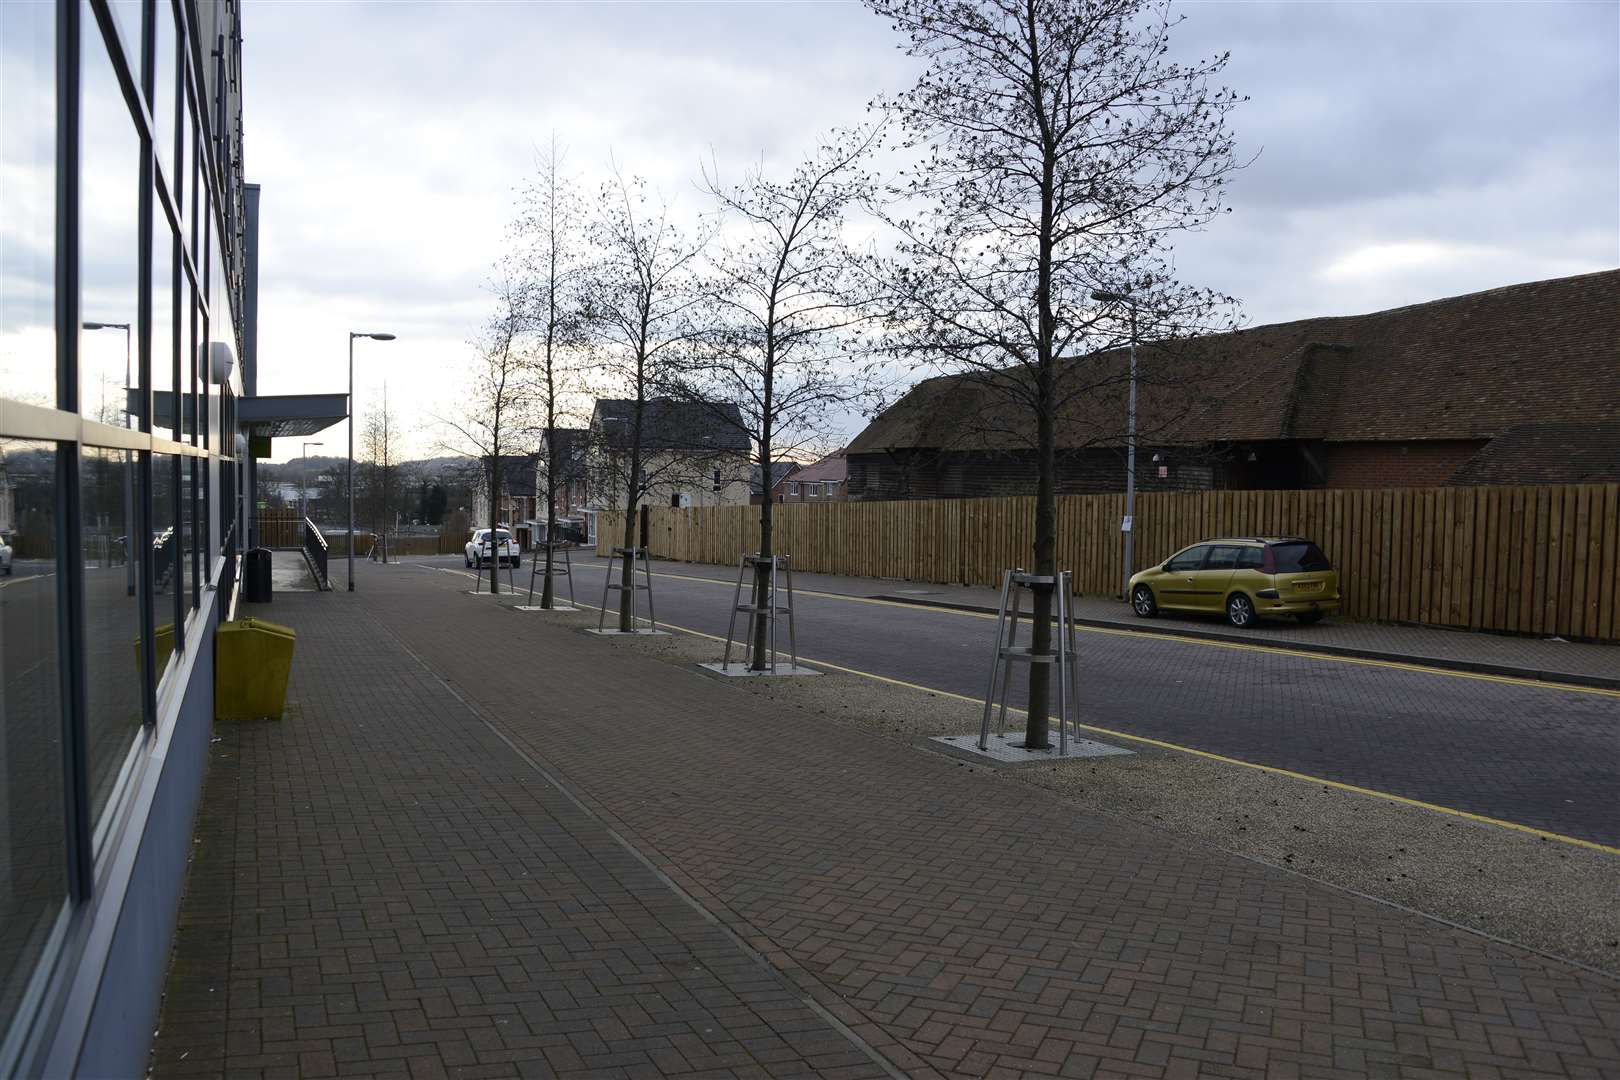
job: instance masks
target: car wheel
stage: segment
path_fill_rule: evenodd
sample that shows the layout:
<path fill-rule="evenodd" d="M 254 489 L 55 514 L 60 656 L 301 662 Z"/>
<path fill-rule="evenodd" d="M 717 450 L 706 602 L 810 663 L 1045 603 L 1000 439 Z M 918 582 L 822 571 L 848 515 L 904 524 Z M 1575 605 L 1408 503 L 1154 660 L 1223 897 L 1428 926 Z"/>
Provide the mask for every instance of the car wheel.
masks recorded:
<path fill-rule="evenodd" d="M 1131 596 L 1131 603 L 1133 610 L 1138 617 L 1149 618 L 1156 616 L 1158 609 L 1150 587 L 1144 584 L 1139 584 L 1133 590 Z"/>
<path fill-rule="evenodd" d="M 1324 616 L 1322 612 L 1318 610 L 1301 613 L 1296 616 L 1299 623 L 1303 625 L 1313 625 L 1320 622 Z"/>
<path fill-rule="evenodd" d="M 472 563 L 470 557 L 464 556 L 464 564 L 466 568 L 472 568 Z"/>
<path fill-rule="evenodd" d="M 1254 623 L 1256 616 L 1255 608 L 1252 600 L 1245 593 L 1234 593 L 1228 599 L 1226 605 L 1226 613 L 1229 623 L 1233 626 L 1239 628 L 1246 628 Z"/>

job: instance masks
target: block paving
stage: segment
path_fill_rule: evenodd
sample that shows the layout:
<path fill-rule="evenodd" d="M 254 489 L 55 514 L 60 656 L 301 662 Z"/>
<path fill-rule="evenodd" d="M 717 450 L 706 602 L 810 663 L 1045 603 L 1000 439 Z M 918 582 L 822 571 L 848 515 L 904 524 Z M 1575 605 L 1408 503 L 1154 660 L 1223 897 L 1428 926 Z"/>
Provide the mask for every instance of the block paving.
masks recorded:
<path fill-rule="evenodd" d="M 482 598 L 463 597 L 458 576 L 404 567 L 364 571 L 358 594 L 278 597 L 270 614 L 300 631 L 291 713 L 281 724 L 220 725 L 154 1064 L 155 1075 L 312 1076 L 724 1075 L 1189 1077 L 1620 1076 L 1620 987 L 1612 980 L 1122 820 L 1079 813 L 1053 794 L 789 707 L 769 706 L 735 686 Z"/>

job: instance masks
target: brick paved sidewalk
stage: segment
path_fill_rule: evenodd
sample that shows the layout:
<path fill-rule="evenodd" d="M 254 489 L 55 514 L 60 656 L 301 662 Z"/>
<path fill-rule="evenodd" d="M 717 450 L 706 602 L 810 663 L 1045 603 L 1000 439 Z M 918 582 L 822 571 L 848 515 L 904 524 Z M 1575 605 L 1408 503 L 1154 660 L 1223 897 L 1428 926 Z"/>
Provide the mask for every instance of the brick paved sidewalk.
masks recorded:
<path fill-rule="evenodd" d="M 692 906 L 478 720 L 458 698 L 337 594 L 279 596 L 268 613 L 299 631 L 291 711 L 280 724 L 219 724 L 153 1064 L 156 1076 L 308 1077 L 653 1076 L 883 1076 L 883 1071 L 781 979 Z"/>
<path fill-rule="evenodd" d="M 1220 616 L 1163 615 L 1153 620 L 1137 619 L 1123 602 L 1097 597 L 1076 597 L 1075 616 L 1086 623 L 1141 632 L 1187 633 L 1248 641 L 1282 647 L 1324 651 L 1432 665 L 1620 687 L 1620 646 L 1351 620 L 1335 617 L 1308 628 L 1289 620 L 1266 621 L 1242 630 L 1230 626 Z M 807 573 L 796 574 L 797 587 L 862 596 L 878 596 L 922 604 L 939 603 L 995 612 L 1000 592 L 982 587 L 919 583 Z M 654 571 L 735 581 L 736 569 L 655 559 Z M 580 554 L 576 562 L 606 562 Z"/>
<path fill-rule="evenodd" d="M 855 1045 L 801 1003 L 810 996 L 904 1074 L 922 1076 L 1620 1076 L 1620 991 L 1611 981 L 1115 819 L 1084 816 L 1052 794 L 791 708 L 762 716 L 759 697 L 462 591 L 462 579 L 405 567 L 363 571 L 360 593 L 277 600 L 276 616 L 300 629 L 296 713 L 279 726 L 230 728 L 210 780 L 158 1056 L 159 1075 L 183 1071 L 182 1048 L 202 1046 L 206 1073 L 329 1063 L 350 1074 L 400 1065 L 515 1076 L 549 1047 L 633 1054 L 646 1071 L 711 1067 L 729 1076 L 724 1054 L 760 1056 L 750 1041 L 761 1037 L 793 1067 L 864 1066 Z M 482 727 L 390 639 L 395 636 L 780 974 L 765 974 Z M 676 1037 L 648 1023 L 687 1021 L 681 1007 L 710 1010 L 721 1060 L 686 1057 L 702 1040 L 686 1027 L 681 1062 L 636 1045 Z M 557 1030 L 579 1010 L 621 1010 L 641 978 L 686 1003 L 656 1017 L 585 1015 L 608 1026 Z M 705 983 L 693 989 L 659 950 L 695 957 Z M 598 1075 L 620 1075 L 599 1055 Z"/>

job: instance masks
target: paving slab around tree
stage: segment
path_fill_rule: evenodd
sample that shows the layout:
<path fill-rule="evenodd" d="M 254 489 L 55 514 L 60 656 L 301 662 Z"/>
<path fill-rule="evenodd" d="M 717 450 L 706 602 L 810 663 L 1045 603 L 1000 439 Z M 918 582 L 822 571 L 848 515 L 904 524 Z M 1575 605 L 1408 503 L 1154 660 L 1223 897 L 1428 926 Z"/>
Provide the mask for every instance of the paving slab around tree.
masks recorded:
<path fill-rule="evenodd" d="M 392 568 L 363 576 L 356 596 L 302 595 L 276 611 L 301 632 L 292 714 L 278 726 L 222 728 L 157 1056 L 159 1075 L 186 1069 L 178 1054 L 188 1038 L 212 1071 L 469 1069 L 468 1075 L 518 1075 L 524 1067 L 562 1069 L 545 1051 L 576 1053 L 565 1065 L 669 1074 L 741 1063 L 769 1072 L 879 1069 L 911 1075 L 1605 1075 L 1620 1070 L 1620 988 L 1607 978 L 1114 818 L 1086 815 L 1056 796 L 784 704 L 766 710 L 756 695 L 547 619 L 459 595 L 455 576 Z M 675 1057 L 656 1058 L 639 1042 L 675 1038 L 662 1024 L 722 1025 L 711 1058 L 703 1035 L 683 1028 Z M 674 999 L 657 1021 L 649 1003 Z"/>

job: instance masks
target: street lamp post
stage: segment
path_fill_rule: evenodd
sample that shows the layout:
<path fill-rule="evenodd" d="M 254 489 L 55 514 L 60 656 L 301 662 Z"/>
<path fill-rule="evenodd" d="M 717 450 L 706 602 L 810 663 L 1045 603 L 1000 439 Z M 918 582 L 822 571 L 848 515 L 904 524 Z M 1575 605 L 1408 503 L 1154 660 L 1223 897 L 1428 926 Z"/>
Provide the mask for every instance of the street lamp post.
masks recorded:
<path fill-rule="evenodd" d="M 1125 512 L 1122 527 L 1124 534 L 1124 565 L 1122 594 L 1129 603 L 1129 582 L 1134 570 L 1134 505 L 1136 481 L 1136 461 L 1137 439 L 1136 435 L 1137 389 L 1137 308 L 1134 298 L 1129 293 L 1094 291 L 1090 296 L 1100 302 L 1122 302 L 1128 305 L 1130 316 L 1129 378 L 1127 424 L 1127 467 Z"/>
<path fill-rule="evenodd" d="M 307 493 L 307 450 L 309 446 L 323 446 L 325 442 L 319 441 L 302 443 L 301 483 L 300 492 L 301 516 L 308 518 Z"/>
<path fill-rule="evenodd" d="M 124 517 L 124 559 L 126 567 L 126 595 L 134 596 L 136 591 L 133 538 L 133 513 L 134 507 L 133 474 L 133 452 L 126 450 L 123 482 L 125 510 Z M 86 321 L 81 324 L 85 330 L 121 329 L 124 333 L 126 348 L 126 370 L 123 409 L 127 418 L 132 377 L 131 348 L 131 324 L 127 322 L 119 323 Z"/>
<path fill-rule="evenodd" d="M 351 332 L 349 334 L 348 446 L 347 481 L 348 500 L 347 591 L 354 591 L 354 549 L 355 545 L 353 472 L 354 456 L 353 452 L 354 436 L 354 355 L 353 346 L 356 338 L 367 338 L 379 341 L 390 341 L 395 339 L 395 334 L 383 332 Z"/>

